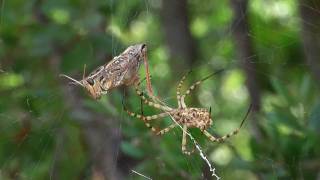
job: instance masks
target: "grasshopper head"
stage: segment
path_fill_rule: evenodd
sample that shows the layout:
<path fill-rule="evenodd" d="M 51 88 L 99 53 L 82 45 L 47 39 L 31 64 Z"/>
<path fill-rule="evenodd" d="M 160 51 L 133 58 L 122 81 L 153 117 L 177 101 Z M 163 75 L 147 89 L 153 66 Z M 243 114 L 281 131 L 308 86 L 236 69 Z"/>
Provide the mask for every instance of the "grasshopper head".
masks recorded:
<path fill-rule="evenodd" d="M 83 87 L 88 91 L 90 96 L 95 99 L 100 99 L 100 98 L 102 94 L 102 90 L 100 86 L 99 82 L 92 78 L 86 78 L 80 81 L 74 79 L 66 75 L 62 74 L 59 76 L 65 77 L 72 81 L 71 83 L 74 84 L 79 85 Z M 104 91 L 105 94 L 108 91 Z"/>

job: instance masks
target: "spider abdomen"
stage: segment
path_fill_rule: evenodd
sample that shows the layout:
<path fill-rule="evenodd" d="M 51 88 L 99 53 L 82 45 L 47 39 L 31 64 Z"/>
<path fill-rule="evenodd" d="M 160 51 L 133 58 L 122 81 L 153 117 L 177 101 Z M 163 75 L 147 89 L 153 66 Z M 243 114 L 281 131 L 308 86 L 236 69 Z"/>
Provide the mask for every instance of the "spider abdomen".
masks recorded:
<path fill-rule="evenodd" d="M 207 109 L 201 108 L 184 108 L 176 111 L 173 115 L 173 116 L 177 122 L 178 123 L 182 125 L 186 125 L 188 128 L 192 127 L 199 128 L 202 130 L 204 130 L 208 128 L 212 123 L 212 118 L 211 120 L 209 112 Z"/>

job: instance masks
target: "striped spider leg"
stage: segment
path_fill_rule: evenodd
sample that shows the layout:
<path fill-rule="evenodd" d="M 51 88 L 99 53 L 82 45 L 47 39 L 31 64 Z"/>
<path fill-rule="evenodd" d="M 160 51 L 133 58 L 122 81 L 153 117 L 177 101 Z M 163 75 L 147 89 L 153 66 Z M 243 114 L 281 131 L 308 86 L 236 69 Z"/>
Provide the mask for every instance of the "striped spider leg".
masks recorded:
<path fill-rule="evenodd" d="M 126 110 L 129 115 L 140 119 L 144 121 L 147 127 L 149 127 L 152 131 L 157 133 L 157 135 L 162 135 L 168 132 L 179 124 L 183 128 L 182 143 L 181 148 L 183 153 L 189 155 L 192 153 L 186 149 L 187 141 L 187 134 L 188 128 L 199 128 L 203 133 L 207 137 L 214 142 L 222 142 L 231 137 L 237 134 L 242 126 L 248 115 L 251 110 L 251 104 L 241 123 L 239 128 L 219 138 L 212 136 L 207 130 L 212 124 L 211 111 L 211 107 L 209 110 L 205 108 L 201 108 L 189 107 L 185 104 L 185 97 L 191 93 L 194 89 L 207 79 L 223 71 L 224 70 L 220 70 L 192 84 L 182 95 L 181 88 L 188 74 L 183 76 L 178 85 L 177 90 L 177 94 L 178 108 L 173 108 L 163 105 L 156 103 L 144 96 L 143 91 L 142 93 L 136 85 L 136 92 L 140 97 L 144 103 L 157 109 L 164 111 L 164 112 L 157 115 L 149 116 L 145 116 L 131 112 Z M 169 116 L 173 118 L 175 122 L 166 128 L 159 131 L 152 127 L 149 121 L 165 117 Z"/>
<path fill-rule="evenodd" d="M 158 119 L 166 117 L 170 115 L 170 114 L 175 110 L 167 106 L 156 103 L 144 96 L 144 94 L 139 88 L 140 82 L 135 86 L 135 90 L 139 97 L 141 98 L 142 102 L 150 106 L 161 110 L 165 112 L 156 115 L 146 116 L 145 117 L 142 113 L 140 114 L 139 114 L 129 111 L 123 103 L 123 107 L 124 109 L 130 116 L 135 117 L 142 120 L 149 129 L 150 127 L 151 131 L 152 131 L 158 135 L 163 134 L 164 130 L 166 131 L 168 131 L 164 129 L 160 131 L 159 131 L 150 124 L 149 121 Z"/>

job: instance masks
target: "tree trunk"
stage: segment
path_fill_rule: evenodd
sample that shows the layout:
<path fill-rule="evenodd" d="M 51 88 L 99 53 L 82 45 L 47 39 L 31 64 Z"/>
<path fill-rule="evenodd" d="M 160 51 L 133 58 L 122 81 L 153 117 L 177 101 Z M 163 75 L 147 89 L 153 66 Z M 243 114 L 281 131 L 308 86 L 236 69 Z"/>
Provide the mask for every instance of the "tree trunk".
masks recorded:
<path fill-rule="evenodd" d="M 312 74 L 320 87 L 320 1 L 318 0 L 299 0 L 299 4 L 301 19 L 302 30 L 301 33 L 303 41 L 305 55 L 306 57 L 306 61 L 311 70 Z"/>
<path fill-rule="evenodd" d="M 233 27 L 232 25 L 233 34 L 240 62 L 240 65 L 246 75 L 246 85 L 251 99 L 253 115 L 252 118 L 252 128 L 253 134 L 257 142 L 261 142 L 262 134 L 258 125 L 257 118 L 257 114 L 260 110 L 261 99 L 260 96 L 260 88 L 256 78 L 256 69 L 255 64 L 251 63 L 250 62 L 254 56 L 254 51 L 252 45 L 252 41 L 249 35 L 249 25 L 247 15 L 247 10 L 248 0 L 231 0 L 231 4 L 233 11 Z"/>
<path fill-rule="evenodd" d="M 192 38 L 189 27 L 189 23 L 187 7 L 187 0 L 163 0 L 162 9 L 161 13 L 164 32 L 166 42 L 170 52 L 170 56 L 172 60 L 171 66 L 175 75 L 179 70 L 184 71 L 191 68 L 192 64 L 196 59 L 196 52 L 194 39 Z"/>
<path fill-rule="evenodd" d="M 60 65 L 63 55 L 76 45 L 79 40 L 79 38 L 76 34 L 74 38 L 63 46 L 59 46 L 53 42 L 54 53 L 48 57 L 49 67 L 53 74 L 56 74 L 57 80 L 61 84 L 61 88 L 63 92 L 65 103 L 70 109 L 70 115 L 80 126 L 84 142 L 88 150 L 89 162 L 88 168 L 91 173 L 91 179 L 94 180 L 106 179 L 111 180 L 124 179 L 124 175 L 117 167 L 119 149 L 118 149 L 121 137 L 117 124 L 118 120 L 112 117 L 106 117 L 85 107 L 82 99 L 77 94 L 74 87 L 71 91 L 71 88 L 57 76 L 61 73 L 60 69 Z M 63 150 L 58 148 L 63 148 L 64 141 L 59 140 L 56 142 L 55 161 L 52 166 L 50 176 L 53 179 L 61 179 L 59 176 L 59 163 Z M 42 11 L 41 8 L 43 0 L 37 0 L 34 5 L 33 9 L 35 19 L 44 26 L 51 22 Z M 101 27 L 97 28 L 95 33 L 104 33 L 105 26 L 102 22 Z M 65 132 L 61 134 L 57 134 L 57 139 L 66 133 L 62 128 L 57 132 Z M 86 168 L 84 171 L 89 172 Z"/>
<path fill-rule="evenodd" d="M 189 28 L 190 24 L 188 16 L 187 4 L 187 0 L 163 0 L 161 15 L 162 17 L 162 23 L 165 35 L 165 40 L 170 52 L 171 64 L 170 64 L 173 74 L 181 74 L 186 71 L 192 69 L 192 66 L 196 63 L 197 54 L 194 37 L 193 39 Z M 204 163 L 203 170 L 204 178 L 208 179 L 212 178 L 211 173 L 206 163 Z M 191 103 L 197 103 L 197 99 L 193 98 Z M 192 76 L 188 78 L 192 80 Z"/>

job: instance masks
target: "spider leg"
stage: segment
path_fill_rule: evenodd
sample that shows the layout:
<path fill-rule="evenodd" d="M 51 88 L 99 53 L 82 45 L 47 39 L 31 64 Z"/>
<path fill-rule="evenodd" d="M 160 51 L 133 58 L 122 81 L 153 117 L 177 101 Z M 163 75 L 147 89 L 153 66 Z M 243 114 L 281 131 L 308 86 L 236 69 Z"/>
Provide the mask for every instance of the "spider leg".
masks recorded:
<path fill-rule="evenodd" d="M 176 92 L 178 104 L 178 108 L 181 108 L 181 88 L 183 84 L 185 79 L 186 79 L 187 75 L 188 75 L 192 72 L 191 70 L 185 74 L 181 79 L 177 87 L 177 92 Z"/>
<path fill-rule="evenodd" d="M 156 133 L 159 131 L 151 125 L 148 121 L 149 121 L 165 117 L 169 115 L 169 113 L 167 112 L 161 113 L 157 115 L 147 116 L 143 116 L 143 115 L 132 112 L 127 109 L 123 101 L 122 100 L 123 108 L 128 114 L 129 115 L 133 117 L 135 117 L 141 119 L 143 122 L 144 120 L 145 125 L 149 128 L 154 132 Z"/>
<path fill-rule="evenodd" d="M 250 105 L 248 110 L 245 116 L 241 122 L 240 126 L 235 130 L 230 133 L 227 134 L 219 138 L 217 138 L 213 136 L 207 131 L 206 130 L 202 132 L 212 141 L 215 142 L 222 142 L 231 137 L 232 136 L 236 135 L 240 130 L 240 129 L 242 126 L 244 122 L 247 118 L 252 108 L 252 105 Z"/>
<path fill-rule="evenodd" d="M 170 114 L 166 112 L 165 112 L 155 115 L 146 116 L 132 112 L 126 109 L 125 110 L 129 115 L 133 117 L 138 118 L 144 121 L 149 121 L 162 118 L 165 117 L 166 117 Z"/>
<path fill-rule="evenodd" d="M 176 124 L 171 124 L 171 125 L 161 130 L 156 134 L 159 135 L 163 135 L 168 132 L 172 129 L 178 125 Z"/>
<path fill-rule="evenodd" d="M 183 127 L 182 143 L 182 153 L 186 154 L 187 155 L 191 155 L 194 151 L 195 150 L 191 151 L 187 151 L 186 149 L 187 143 L 187 127 L 185 124 Z"/>
<path fill-rule="evenodd" d="M 153 102 L 152 101 L 147 99 L 144 95 L 142 91 L 141 92 L 139 88 L 138 87 L 138 86 L 135 87 L 136 92 L 140 97 L 143 101 L 143 103 L 144 103 L 150 106 L 154 107 L 158 109 L 160 109 L 167 112 L 168 111 L 172 111 L 172 108 Z"/>
<path fill-rule="evenodd" d="M 143 108 L 143 101 L 144 100 L 140 99 L 140 103 L 141 115 L 143 116 L 144 115 Z"/>
<path fill-rule="evenodd" d="M 136 93 L 141 97 L 143 103 L 165 111 L 169 111 L 173 109 L 167 106 L 156 96 L 152 93 L 151 95 L 149 91 L 146 98 L 144 95 L 144 92 L 139 89 L 140 84 L 146 79 L 147 79 L 145 76 L 145 78 L 138 82 L 135 86 Z M 151 80 L 151 75 L 149 77 Z"/>
<path fill-rule="evenodd" d="M 203 134 L 207 136 L 210 140 L 214 142 L 218 142 L 220 143 L 224 141 L 232 136 L 237 134 L 239 132 L 239 128 L 230 133 L 221 137 L 217 138 L 212 135 L 207 131 L 205 131 L 207 130 L 203 131 Z"/>
<path fill-rule="evenodd" d="M 150 128 L 154 133 L 158 133 L 158 130 L 151 125 L 148 121 L 149 121 L 161 118 L 168 116 L 168 113 L 164 112 L 166 113 L 161 113 L 157 115 L 147 116 L 142 116 L 144 115 L 134 113 L 126 109 L 125 110 L 130 116 L 138 118 L 142 120 L 148 128 Z"/>
<path fill-rule="evenodd" d="M 192 91 L 193 90 L 198 86 L 204 81 L 215 75 L 220 73 L 224 71 L 224 69 L 220 69 L 222 70 L 219 70 L 215 72 L 200 80 L 191 85 L 186 92 L 182 95 L 180 99 L 180 104 L 183 105 L 181 106 L 185 108 L 185 104 L 184 101 L 185 97 L 191 93 Z"/>

